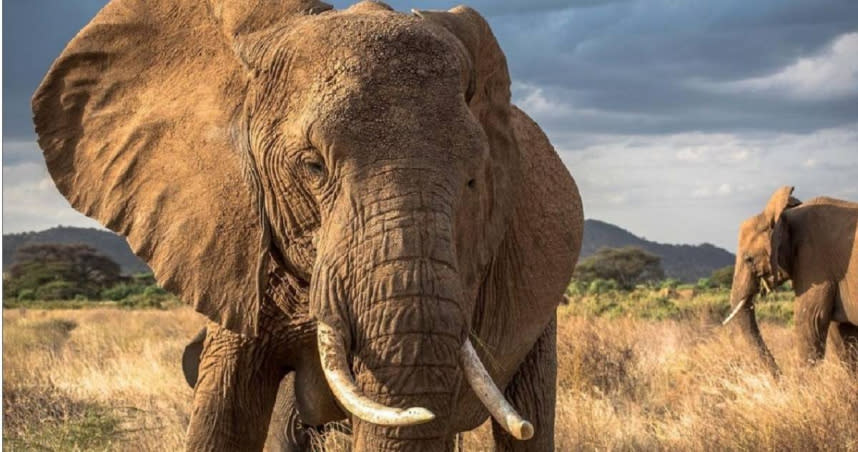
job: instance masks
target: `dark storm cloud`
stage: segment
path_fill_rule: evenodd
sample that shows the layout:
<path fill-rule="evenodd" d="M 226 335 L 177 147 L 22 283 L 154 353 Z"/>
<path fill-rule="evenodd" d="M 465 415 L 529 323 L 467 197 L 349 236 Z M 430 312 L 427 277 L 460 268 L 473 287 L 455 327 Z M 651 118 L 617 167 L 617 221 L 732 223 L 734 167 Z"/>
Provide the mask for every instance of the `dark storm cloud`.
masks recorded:
<path fill-rule="evenodd" d="M 100 0 L 14 0 L 3 2 L 3 129 L 4 141 L 9 139 L 30 138 L 34 136 L 30 108 L 30 98 L 56 56 L 58 56 L 67 43 L 91 18 L 107 2 Z"/>
<path fill-rule="evenodd" d="M 655 120 L 625 122 L 609 117 L 567 124 L 577 130 L 622 133 L 662 133 L 686 130 L 727 130 L 750 129 L 793 131 L 807 131 L 854 122 L 858 117 L 858 95 L 828 99 L 794 99 L 777 92 L 767 96 L 703 89 L 707 86 L 770 75 L 793 63 L 798 59 L 822 52 L 840 36 L 858 29 L 858 2 L 840 1 L 809 2 L 776 0 L 746 1 L 693 1 L 677 2 L 664 0 L 609 4 L 601 7 L 567 10 L 552 14 L 494 18 L 492 22 L 508 56 L 513 79 L 539 88 L 556 103 L 579 109 L 595 109 L 609 113 L 653 115 Z"/>
<path fill-rule="evenodd" d="M 708 1 L 639 0 L 517 1 L 474 0 L 468 3 L 488 17 L 508 57 L 513 79 L 539 88 L 556 103 L 578 110 L 594 110 L 605 114 L 586 118 L 544 115 L 539 121 L 580 131 L 624 133 L 667 133 L 685 130 L 756 130 L 808 131 L 850 123 L 858 119 L 858 95 L 849 95 L 824 100 L 795 99 L 775 93 L 767 96 L 702 89 L 706 86 L 769 75 L 803 57 L 823 51 L 836 37 L 858 29 L 858 2 L 847 0 L 760 0 L 753 2 L 734 0 Z M 4 13 L 4 128 L 7 138 L 32 137 L 29 99 L 51 62 L 67 42 L 101 7 L 104 1 L 41 1 L 7 1 Z M 460 0 L 430 2 L 393 1 L 389 4 L 402 12 L 414 7 L 426 9 L 448 9 Z M 344 7 L 352 2 L 335 1 L 336 7 Z M 651 118 L 628 119 L 629 114 Z M 516 91 L 517 100 L 528 93 Z"/>
<path fill-rule="evenodd" d="M 397 0 L 389 2 L 396 10 L 446 9 L 465 2 L 486 16 L 506 54 L 513 80 L 513 99 L 541 124 L 581 187 L 587 216 L 604 219 L 656 240 L 683 243 L 712 242 L 732 249 L 738 221 L 757 211 L 775 187 L 794 183 L 803 198 L 823 194 L 858 200 L 858 183 L 853 176 L 858 160 L 858 2 L 852 0 L 533 0 L 449 0 L 439 1 Z M 33 139 L 29 99 L 48 68 L 67 42 L 106 2 L 102 0 L 13 0 L 4 2 L 3 27 L 4 228 L 8 231 L 36 229 L 60 223 L 90 226 L 94 223 L 73 211 L 55 190 Z M 333 4 L 340 9 L 354 2 L 337 0 Z"/>

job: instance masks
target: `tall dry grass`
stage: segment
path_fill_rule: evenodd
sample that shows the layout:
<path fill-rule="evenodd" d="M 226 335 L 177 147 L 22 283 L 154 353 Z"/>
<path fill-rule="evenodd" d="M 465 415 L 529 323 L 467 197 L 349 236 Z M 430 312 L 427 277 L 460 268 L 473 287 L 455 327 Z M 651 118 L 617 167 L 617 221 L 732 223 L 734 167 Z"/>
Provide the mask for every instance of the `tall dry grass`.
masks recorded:
<path fill-rule="evenodd" d="M 571 308 L 562 307 L 559 314 L 558 343 L 559 372 L 556 441 L 558 450 L 858 450 L 858 378 L 832 359 L 808 370 L 799 366 L 793 348 L 793 330 L 783 325 L 763 324 L 763 334 L 785 374 L 775 381 L 745 350 L 745 343 L 728 329 L 719 328 L 712 315 L 688 316 L 683 320 L 648 321 L 625 318 L 584 318 L 573 315 Z M 182 347 L 203 323 L 201 317 L 187 309 L 167 311 L 136 311 L 102 309 L 71 311 L 30 311 L 8 310 L 4 312 L 4 435 L 8 450 L 29 450 L 43 446 L 55 450 L 181 450 L 192 394 L 182 378 L 179 364 Z M 487 425 L 465 435 L 465 450 L 491 450 L 491 434 Z M 345 442 L 339 434 L 323 440 L 331 450 L 343 450 Z"/>
<path fill-rule="evenodd" d="M 185 344 L 204 323 L 202 317 L 187 308 L 165 311 L 152 310 L 138 311 L 111 308 L 76 310 L 3 310 L 3 334 L 4 450 L 181 450 L 192 394 L 181 373 L 180 358 Z"/>

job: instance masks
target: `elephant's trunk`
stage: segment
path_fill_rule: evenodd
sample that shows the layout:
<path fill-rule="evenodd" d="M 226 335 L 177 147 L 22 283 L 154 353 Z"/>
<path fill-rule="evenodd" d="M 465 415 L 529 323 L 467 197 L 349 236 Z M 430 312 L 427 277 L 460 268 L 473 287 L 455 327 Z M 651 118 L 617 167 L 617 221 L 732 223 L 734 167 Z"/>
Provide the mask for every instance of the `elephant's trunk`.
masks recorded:
<path fill-rule="evenodd" d="M 742 334 L 756 351 L 766 366 L 775 376 L 779 375 L 780 371 L 770 351 L 763 340 L 755 314 L 754 298 L 759 290 L 758 280 L 754 278 L 753 274 L 737 261 L 731 292 L 731 312 L 724 322 L 725 326 L 729 321 L 733 323 L 735 328 L 739 328 Z"/>
<path fill-rule="evenodd" d="M 452 237 L 452 198 L 438 181 L 439 175 L 408 170 L 384 173 L 387 187 L 380 187 L 380 176 L 362 182 L 363 196 L 377 191 L 381 199 L 369 201 L 364 197 L 353 197 L 337 207 L 320 239 L 319 255 L 312 279 L 311 306 L 319 322 L 319 349 L 327 381 L 342 406 L 352 414 L 354 442 L 357 450 L 401 449 L 400 442 L 408 443 L 409 449 L 421 444 L 432 450 L 446 450 L 453 439 L 449 423 L 462 380 L 459 370 L 459 351 L 467 336 L 470 315 L 466 305 Z M 419 185 L 405 190 L 406 183 Z"/>
<path fill-rule="evenodd" d="M 451 209 L 442 202 L 432 202 L 433 196 L 424 192 L 387 201 L 361 209 L 355 220 L 341 222 L 349 237 L 338 240 L 325 239 L 340 246 L 321 250 L 313 278 L 311 301 L 319 321 L 319 349 L 327 381 L 343 407 L 353 415 L 354 447 L 358 450 L 401 450 L 405 444 L 409 450 L 451 450 L 454 434 L 449 423 L 464 375 L 475 390 L 487 393 L 486 406 L 507 425 L 525 437 L 532 434 L 532 427 L 512 410 L 493 383 L 473 370 L 483 366 L 475 356 L 465 356 L 471 309 L 466 304 L 452 237 Z"/>

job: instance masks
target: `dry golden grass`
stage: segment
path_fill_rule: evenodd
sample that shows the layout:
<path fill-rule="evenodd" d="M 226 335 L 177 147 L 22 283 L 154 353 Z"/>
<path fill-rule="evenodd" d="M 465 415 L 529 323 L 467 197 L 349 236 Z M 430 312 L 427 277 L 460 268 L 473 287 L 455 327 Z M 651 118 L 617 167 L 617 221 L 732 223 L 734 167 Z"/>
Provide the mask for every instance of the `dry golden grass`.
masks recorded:
<path fill-rule="evenodd" d="M 559 380 L 556 441 L 558 450 L 858 450 L 858 379 L 831 359 L 813 369 L 801 369 L 793 352 L 791 328 L 764 323 L 763 332 L 785 375 L 779 380 L 772 379 L 745 351 L 745 343 L 706 315 L 681 321 L 655 321 L 577 317 L 567 308 L 561 308 L 558 331 Z M 66 311 L 4 310 L 4 435 L 7 450 L 181 450 L 192 394 L 183 381 L 179 364 L 182 347 L 204 321 L 187 308 L 166 311 L 135 311 L 108 309 Z M 490 450 L 490 430 L 484 426 L 465 436 L 465 451 Z M 318 441 L 329 445 L 328 450 L 343 450 L 345 442 L 339 434 Z"/>
<path fill-rule="evenodd" d="M 106 308 L 77 310 L 3 310 L 3 340 L 4 442 L 6 450 L 181 450 L 192 394 L 181 373 L 180 358 L 184 345 L 204 323 L 202 317 L 187 308 L 164 311 L 153 310 L 139 311 Z"/>

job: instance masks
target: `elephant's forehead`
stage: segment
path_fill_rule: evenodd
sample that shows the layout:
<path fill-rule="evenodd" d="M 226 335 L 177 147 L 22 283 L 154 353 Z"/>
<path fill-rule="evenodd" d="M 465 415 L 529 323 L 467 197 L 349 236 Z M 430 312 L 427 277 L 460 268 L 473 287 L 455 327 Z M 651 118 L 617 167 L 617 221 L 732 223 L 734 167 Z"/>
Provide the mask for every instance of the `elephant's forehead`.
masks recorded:
<path fill-rule="evenodd" d="M 421 103 L 432 97 L 453 97 L 464 90 L 470 75 L 463 66 L 467 65 L 463 50 L 449 33 L 420 19 L 395 13 L 361 15 L 342 13 L 325 15 L 302 24 L 290 32 L 293 44 L 288 71 L 289 84 L 300 89 L 314 106 L 329 110 L 358 108 L 362 110 L 383 104 Z"/>
<path fill-rule="evenodd" d="M 463 95 L 471 74 L 464 68 L 469 64 L 462 49 L 451 35 L 442 29 L 428 25 L 422 19 L 390 13 L 366 15 L 335 14 L 312 21 L 292 31 L 314 45 L 300 46 L 294 50 L 288 76 L 295 108 L 322 134 L 378 143 L 386 138 L 391 146 L 400 147 L 405 144 L 396 141 L 446 142 L 437 145 L 449 147 L 474 137 L 461 135 L 470 128 L 462 123 L 468 115 Z M 450 134 L 439 136 L 439 130 L 456 130 Z"/>
<path fill-rule="evenodd" d="M 762 215 L 757 215 L 747 219 L 741 224 L 739 232 L 739 249 L 744 250 L 749 252 L 755 249 L 764 247 L 765 243 L 767 229 L 765 220 Z"/>
<path fill-rule="evenodd" d="M 332 73 L 389 73 L 394 76 L 406 76 L 419 70 L 427 75 L 442 76 L 458 73 L 458 61 L 455 54 L 461 48 L 454 37 L 444 29 L 417 17 L 391 12 L 380 14 L 358 14 L 341 12 L 322 15 L 300 23 L 290 31 L 290 39 L 296 54 L 303 63 L 321 70 L 329 77 Z"/>

